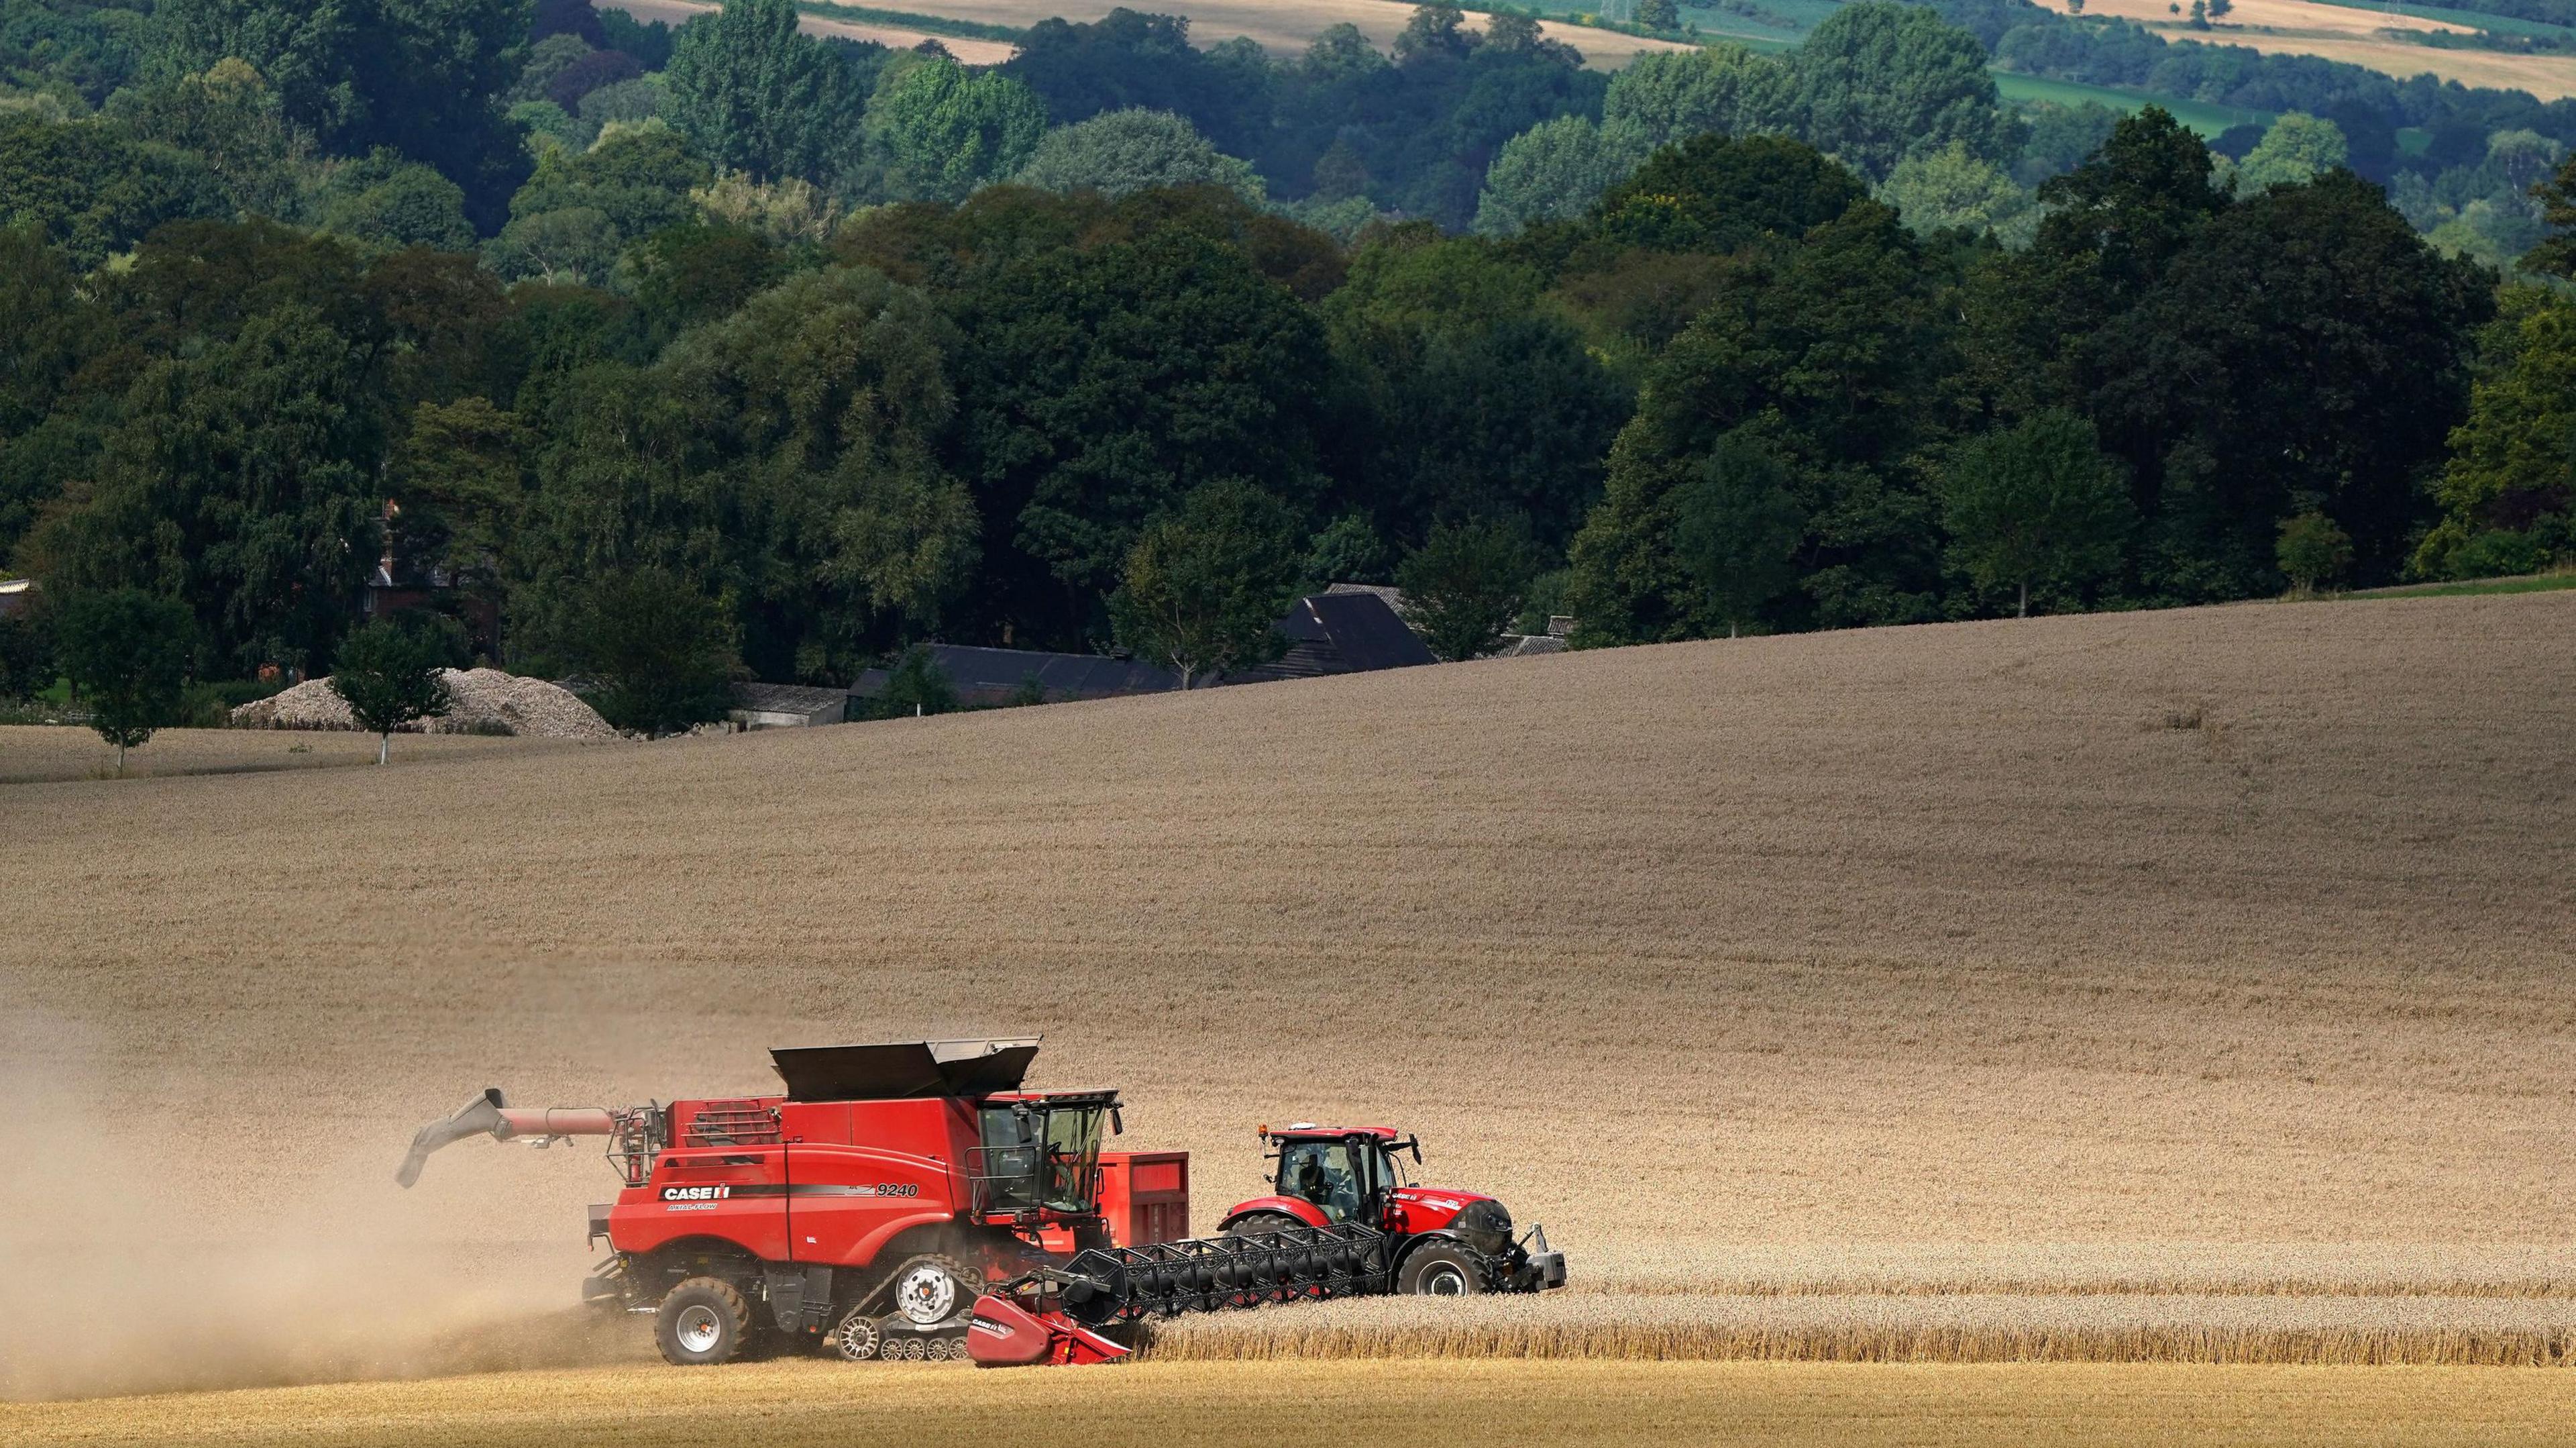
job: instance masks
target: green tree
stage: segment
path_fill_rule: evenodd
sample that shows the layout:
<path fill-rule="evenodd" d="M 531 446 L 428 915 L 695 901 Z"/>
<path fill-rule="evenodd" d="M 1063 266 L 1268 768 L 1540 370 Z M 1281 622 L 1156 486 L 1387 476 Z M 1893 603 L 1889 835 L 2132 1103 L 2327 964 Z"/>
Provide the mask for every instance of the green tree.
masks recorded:
<path fill-rule="evenodd" d="M 1673 552 L 1700 591 L 1709 612 L 1733 637 L 1796 580 L 1795 553 L 1805 534 L 1805 521 L 1790 490 L 1787 471 L 1762 448 L 1723 439 L 1680 492 L 1673 529 Z"/>
<path fill-rule="evenodd" d="M 1149 189 L 1204 185 L 1225 187 L 1256 206 L 1265 200 L 1264 185 L 1249 163 L 1221 153 L 1185 119 L 1167 112 L 1134 108 L 1109 112 L 1047 132 L 1013 182 L 1059 192 L 1093 191 L 1114 198 Z"/>
<path fill-rule="evenodd" d="M 605 720 L 619 729 L 658 736 L 724 717 L 730 702 L 731 651 L 717 603 L 667 571 L 649 568 L 618 571 L 599 578 L 587 589 L 565 644 L 571 660 L 598 686 L 588 699 Z"/>
<path fill-rule="evenodd" d="M 1492 652 L 1519 611 L 1529 583 L 1542 566 L 1523 529 L 1501 520 L 1489 519 L 1435 528 L 1423 547 L 1408 555 L 1395 577 L 1403 596 L 1406 620 L 1442 659 L 1461 662 Z"/>
<path fill-rule="evenodd" d="M 2019 124 L 2001 105 L 1985 50 L 1973 33 L 1946 23 L 1934 9 L 1863 0 L 1837 8 L 1820 23 L 1788 61 L 1796 77 L 1804 140 L 1874 180 L 1884 180 L 1905 155 L 1960 143 L 1977 159 L 2008 165 L 2022 142 Z"/>
<path fill-rule="evenodd" d="M 1679 30 L 1681 22 L 1677 0 L 1638 0 L 1635 12 L 1636 23 L 1649 29 L 1661 31 Z"/>
<path fill-rule="evenodd" d="M 390 619 L 377 619 L 353 631 L 340 645 L 328 686 L 348 705 L 361 730 L 380 733 L 379 766 L 389 761 L 390 733 L 412 721 L 444 715 L 450 706 L 449 690 L 442 676 L 443 652 L 437 641 Z"/>
<path fill-rule="evenodd" d="M 103 740 L 117 749 L 117 773 L 123 775 L 126 751 L 147 742 L 157 730 L 178 723 L 195 631 L 188 609 L 177 601 L 130 588 L 72 594 L 56 605 L 55 640 L 61 666 L 90 714 L 92 726 Z"/>
<path fill-rule="evenodd" d="M 857 137 L 866 99 L 852 88 L 851 71 L 819 42 L 798 33 L 799 15 L 792 0 L 727 0 L 721 10 L 680 28 L 667 71 L 667 115 L 719 169 L 744 171 L 762 179 L 791 176 L 823 181 L 841 163 L 848 139 Z"/>
<path fill-rule="evenodd" d="M 1917 151 L 1898 163 L 1878 193 L 1879 199 L 1897 208 L 1910 229 L 1925 237 L 1944 230 L 1960 229 L 1979 234 L 1991 233 L 2006 246 L 2026 246 L 2035 233 L 2040 216 L 2031 196 L 1996 165 L 1971 155 L 1963 143 L 1955 142 L 1937 151 Z"/>
<path fill-rule="evenodd" d="M 477 224 L 491 225 L 526 168 L 518 136 L 504 118 L 502 94 L 515 77 L 532 12 L 527 0 L 167 0 L 153 8 L 161 40 L 157 63 L 171 74 L 202 73 L 228 57 L 246 62 L 277 91 L 286 119 L 317 134 L 327 150 L 358 155 L 383 145 L 437 169 L 464 190 Z"/>
<path fill-rule="evenodd" d="M 868 107 L 867 124 L 884 154 L 895 185 L 904 196 L 934 200 L 960 200 L 981 184 L 1014 174 L 1030 162 L 1047 128 L 1045 104 L 1027 87 L 1001 73 L 968 71 L 944 57 L 892 73 Z"/>
<path fill-rule="evenodd" d="M 1241 480 L 1219 480 L 1195 490 L 1176 513 L 1146 528 L 1127 557 L 1123 584 L 1110 603 L 1118 640 L 1137 654 L 1174 669 L 1186 690 L 1212 671 L 1253 667 L 1277 657 L 1286 643 L 1273 626 L 1292 600 L 1300 558 L 1295 517 L 1280 500 Z"/>
<path fill-rule="evenodd" d="M 200 159 L 227 193 L 233 211 L 292 221 L 298 217 L 314 149 L 311 137 L 288 122 L 281 102 L 253 67 L 228 56 L 205 72 L 119 92 L 111 101 L 109 113 L 139 139 L 172 147 Z"/>
<path fill-rule="evenodd" d="M 232 340 L 206 340 L 188 355 L 148 364 L 124 395 L 121 423 L 105 437 L 94 473 L 29 536 L 47 582 L 76 590 L 140 586 L 190 602 L 210 658 L 246 672 L 268 662 L 300 667 L 326 657 L 358 603 L 367 570 L 379 553 L 384 400 L 366 349 L 307 304 L 291 303 L 249 317 Z"/>
<path fill-rule="evenodd" d="M 879 717 L 924 716 L 954 712 L 959 706 L 958 696 L 949 675 L 937 664 L 928 647 L 916 645 L 906 650 L 888 673 L 886 684 L 875 702 Z"/>
<path fill-rule="evenodd" d="M 381 149 L 366 158 L 336 166 L 322 188 L 319 219 L 324 229 L 383 247 L 427 246 L 454 251 L 470 251 L 478 238 L 464 211 L 464 191 L 432 168 L 404 161 L 398 153 Z"/>
<path fill-rule="evenodd" d="M 2444 577 L 2462 573 L 2460 554 L 2475 538 L 2492 533 L 2524 533 L 2538 525 L 2563 531 L 2576 502 L 2576 306 L 2552 292 L 2526 287 L 2508 292 L 2508 314 L 2492 325 L 2480 348 L 2484 361 L 2465 420 L 2449 435 L 2449 457 L 2434 491 L 2445 515 L 2416 551 L 2411 570 L 2424 577 Z"/>
<path fill-rule="evenodd" d="M 2235 187 L 2240 194 L 2252 194 L 2274 185 L 2299 184 L 2321 173 L 2347 164 L 2348 152 L 2344 134 L 2333 122 L 2293 110 L 2280 116 L 2235 170 Z"/>
<path fill-rule="evenodd" d="M 1368 510 L 1382 535 L 1407 543 L 1422 541 L 1436 525 L 1486 517 L 1519 517 L 1542 550 L 1561 551 L 1599 493 L 1602 455 L 1632 406 L 1629 394 L 1585 348 L 1579 335 L 1542 300 L 1540 275 L 1477 241 L 1441 238 L 1427 228 L 1409 228 L 1359 252 L 1346 284 L 1321 304 L 1347 393 L 1366 405 L 1336 437 L 1344 475 L 1369 480 L 1349 501 Z"/>
<path fill-rule="evenodd" d="M 1224 478 L 1258 478 L 1305 506 L 1321 483 L 1316 454 L 1332 363 L 1315 315 L 1230 245 L 1172 227 L 1085 250 L 1048 249 L 1008 261 L 956 295 L 951 308 L 963 340 L 957 368 L 964 475 L 989 521 L 986 584 L 1035 636 L 1075 647 L 1092 636 L 1099 601 L 1117 582 L 1142 528 L 1199 487 Z M 1036 571 L 1034 576 L 992 545 L 1006 542 Z"/>
<path fill-rule="evenodd" d="M 1626 177 L 1647 152 L 1623 130 L 1606 129 L 1579 115 L 1567 115 L 1541 123 L 1505 142 L 1487 171 L 1474 228 L 1487 236 L 1508 236 L 1537 220 L 1572 220 L 1588 211 L 1601 194 Z"/>
<path fill-rule="evenodd" d="M 2101 455 L 2092 424 L 2070 412 L 2053 410 L 2037 414 L 2014 427 L 1983 434 L 1959 446 L 1940 472 L 1939 493 L 1943 526 L 1952 535 L 1952 557 L 1979 587 L 2016 589 L 2018 615 L 2027 617 L 2032 587 L 2078 588 L 2116 570 L 2135 520 L 2128 494 L 2115 466 Z"/>
<path fill-rule="evenodd" d="M 2299 594 L 2307 594 L 2341 579 L 2354 557 L 2351 537 L 2323 513 L 2309 512 L 2279 521 L 2276 555 L 2279 568 Z"/>
<path fill-rule="evenodd" d="M 196 156 L 169 146 L 138 141 L 122 128 L 99 120 L 47 122 L 30 112 L 0 112 L 0 227 L 37 227 L 84 271 L 96 267 L 114 252 L 126 249 L 168 220 L 219 215 L 231 209 L 223 183 Z"/>
<path fill-rule="evenodd" d="M 1602 129 L 1630 138 L 1648 151 L 1710 133 L 1743 136 L 1791 131 L 1797 120 L 1796 78 L 1788 65 L 1737 45 L 1721 44 L 1683 52 L 1657 52 L 1639 56 L 1612 78 L 1604 98 Z"/>

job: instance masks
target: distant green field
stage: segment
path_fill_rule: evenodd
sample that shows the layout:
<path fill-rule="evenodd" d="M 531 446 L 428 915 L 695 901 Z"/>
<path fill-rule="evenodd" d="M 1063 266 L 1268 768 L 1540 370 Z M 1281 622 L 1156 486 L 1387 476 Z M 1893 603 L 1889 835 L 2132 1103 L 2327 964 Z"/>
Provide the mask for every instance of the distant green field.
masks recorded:
<path fill-rule="evenodd" d="M 2425 19 L 2451 22 L 2498 34 L 2576 40 L 2576 28 L 2539 21 L 2479 12 L 2401 3 L 2384 3 L 2380 0 L 2320 0 L 2347 8 L 2379 11 Z"/>
<path fill-rule="evenodd" d="M 2356 591 L 2333 596 L 2349 599 L 2519 594 L 2537 592 L 2576 589 L 2576 571 Z"/>
<path fill-rule="evenodd" d="M 2006 100 L 2055 102 L 2072 106 L 2091 100 L 2125 113 L 2134 113 L 2150 105 L 2161 106 L 2188 127 L 2206 137 L 2214 137 L 2235 124 L 2268 125 L 2274 117 L 2269 113 L 2165 96 L 2149 95 L 2080 83 L 2035 77 L 2000 70 L 1993 72 L 2000 93 Z"/>

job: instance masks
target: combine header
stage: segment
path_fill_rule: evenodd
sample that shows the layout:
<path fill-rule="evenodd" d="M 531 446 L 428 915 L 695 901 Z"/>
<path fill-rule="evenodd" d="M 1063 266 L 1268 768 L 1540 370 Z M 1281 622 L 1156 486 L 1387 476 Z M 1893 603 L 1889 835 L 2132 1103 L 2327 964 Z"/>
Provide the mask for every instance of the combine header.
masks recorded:
<path fill-rule="evenodd" d="M 1115 1091 L 1023 1091 L 1036 1040 L 923 1042 L 774 1050 L 784 1095 L 691 1100 L 629 1108 L 511 1109 L 496 1089 L 418 1133 L 396 1179 L 412 1186 L 430 1153 L 474 1135 L 536 1143 L 599 1136 L 626 1183 L 614 1204 L 590 1208 L 590 1239 L 607 1239 L 612 1255 L 583 1286 L 586 1302 L 655 1316 L 657 1345 L 670 1363 L 701 1366 L 779 1348 L 825 1348 L 853 1361 L 968 1357 L 986 1365 L 1105 1362 L 1127 1354 L 1134 1324 L 1153 1317 L 1393 1291 L 1449 1295 L 1562 1286 L 1565 1264 L 1536 1227 L 1516 1241 L 1508 1212 L 1493 1198 L 1406 1183 L 1398 1154 L 1420 1161 L 1419 1144 L 1385 1127 L 1260 1129 L 1278 1147 L 1275 1192 L 1226 1212 L 1219 1237 L 1189 1240 L 1187 1154 L 1103 1152 L 1103 1134 L 1121 1129 Z"/>

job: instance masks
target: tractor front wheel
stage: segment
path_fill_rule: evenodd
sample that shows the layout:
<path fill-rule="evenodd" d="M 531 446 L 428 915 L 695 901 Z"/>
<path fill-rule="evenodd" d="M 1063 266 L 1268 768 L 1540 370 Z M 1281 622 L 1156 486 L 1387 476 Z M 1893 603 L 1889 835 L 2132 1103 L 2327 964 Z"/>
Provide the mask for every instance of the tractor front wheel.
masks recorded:
<path fill-rule="evenodd" d="M 1254 1212 L 1245 1216 L 1225 1228 L 1227 1236 L 1240 1237 L 1306 1225 L 1297 1219 L 1284 1213 L 1268 1212 Z"/>
<path fill-rule="evenodd" d="M 739 1290 L 719 1278 L 702 1277 L 685 1280 L 666 1296 L 656 1316 L 656 1342 L 665 1361 L 678 1366 L 718 1365 L 734 1359 L 742 1350 L 749 1330 L 750 1312 Z"/>
<path fill-rule="evenodd" d="M 1407 1257 L 1399 1273 L 1398 1290 L 1407 1294 L 1464 1296 L 1482 1294 L 1489 1291 L 1485 1263 L 1479 1254 L 1460 1244 L 1441 1242 L 1424 1245 Z"/>

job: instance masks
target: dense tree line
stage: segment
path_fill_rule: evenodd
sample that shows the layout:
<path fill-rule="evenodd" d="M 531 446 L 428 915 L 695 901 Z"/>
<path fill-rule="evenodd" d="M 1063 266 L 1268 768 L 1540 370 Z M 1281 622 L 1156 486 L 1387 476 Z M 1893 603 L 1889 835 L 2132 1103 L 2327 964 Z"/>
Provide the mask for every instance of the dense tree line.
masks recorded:
<path fill-rule="evenodd" d="M 58 46 L 46 84 L 73 88 L 0 124 L 0 552 L 58 599 L 162 599 L 184 612 L 189 668 L 202 680 L 333 666 L 381 557 L 480 631 L 463 653 L 593 680 L 623 718 L 668 728 L 720 705 L 726 675 L 838 683 L 927 639 L 1146 653 L 1195 676 L 1260 662 L 1285 599 L 1330 581 L 1401 582 L 1445 656 L 1474 655 L 1519 618 L 1573 613 L 1584 644 L 2216 599 L 2543 563 L 2569 550 L 2565 400 L 2576 352 L 2568 304 L 2443 255 L 2339 151 L 2340 129 L 2297 115 L 2230 159 L 2170 119 L 2005 109 L 1973 36 L 1920 9 L 1852 4 L 1782 59 L 1722 48 L 1644 61 L 1606 83 L 1509 14 L 1477 36 L 1430 4 L 1388 57 L 1339 31 L 1284 65 L 1243 47 L 1192 48 L 1180 22 L 1133 14 L 1043 27 L 1009 67 L 806 39 L 780 0 L 742 0 L 670 34 L 557 0 L 531 10 L 299 8 L 313 33 L 247 25 L 255 0 L 85 12 L 94 50 Z M 488 75 L 482 39 L 440 61 L 481 92 L 434 145 L 387 129 L 375 51 L 336 32 L 423 35 L 434 18 L 522 27 Z M 13 688 L 51 677 L 21 621 L 0 632 Z M 2566 177 L 2536 201 L 2560 229 L 2576 221 Z M 2552 242 L 2528 266 L 2567 272 Z"/>

